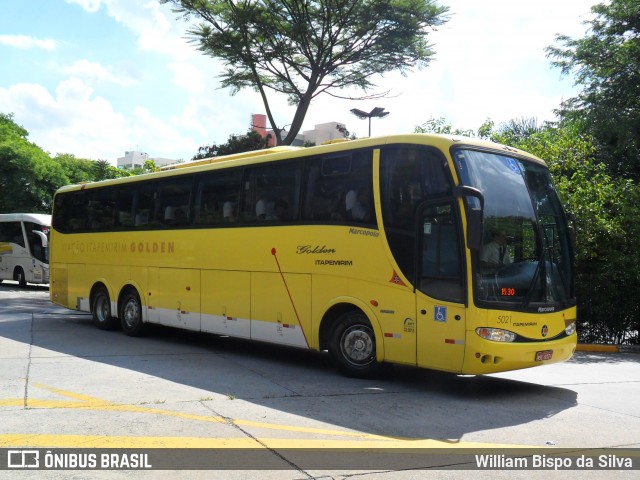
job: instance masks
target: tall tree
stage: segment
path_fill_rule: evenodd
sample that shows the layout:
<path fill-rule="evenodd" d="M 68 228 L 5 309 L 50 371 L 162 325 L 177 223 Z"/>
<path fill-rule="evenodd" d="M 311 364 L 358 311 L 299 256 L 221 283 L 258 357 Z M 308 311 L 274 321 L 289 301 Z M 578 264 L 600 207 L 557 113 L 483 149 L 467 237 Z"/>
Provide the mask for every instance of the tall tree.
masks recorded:
<path fill-rule="evenodd" d="M 640 2 L 636 0 L 612 0 L 595 6 L 591 9 L 595 17 L 584 23 L 590 27 L 584 38 L 574 39 L 564 35 L 557 35 L 556 40 L 559 46 L 547 47 L 547 55 L 555 60 L 551 63 L 561 68 L 564 74 L 575 73 L 575 83 L 583 87 L 577 96 L 564 102 L 559 112 L 563 118 L 581 124 L 586 131 L 592 134 L 608 155 L 607 162 L 614 174 L 640 179 Z"/>
<path fill-rule="evenodd" d="M 13 115 L 0 114 L 0 213 L 22 212 L 29 213 L 49 213 L 54 192 L 60 186 L 66 184 L 66 178 L 60 165 L 52 161 L 48 154 L 39 147 L 27 139 L 28 133 L 25 129 L 14 122 Z"/>
<path fill-rule="evenodd" d="M 628 293 L 640 290 L 640 252 L 636 247 L 640 232 L 640 187 L 629 179 L 612 177 L 599 156 L 600 150 L 592 137 L 581 132 L 581 126 L 566 120 L 558 125 L 550 124 L 523 130 L 523 126 L 534 125 L 533 121 L 520 120 L 508 122 L 491 135 L 492 140 L 528 151 L 544 159 L 548 164 L 559 192 L 574 220 L 576 231 L 576 286 L 578 301 L 579 335 L 582 342 L 640 343 L 639 329 L 640 307 L 635 297 Z"/>
<path fill-rule="evenodd" d="M 67 181 L 67 183 L 75 183 L 88 182 L 96 180 L 94 173 L 95 167 L 95 162 L 85 159 L 76 158 L 75 155 L 66 153 L 58 153 L 53 159 L 53 161 L 59 164 L 63 171 Z"/>
<path fill-rule="evenodd" d="M 191 160 L 195 160 L 249 151 L 262 149 L 266 147 L 266 142 L 259 133 L 249 130 L 246 134 L 242 135 L 231 134 L 227 142 L 219 145 L 215 144 L 200 147 L 196 155 Z"/>
<path fill-rule="evenodd" d="M 233 94 L 245 88 L 254 88 L 259 92 L 278 144 L 291 144 L 299 131 L 313 99 L 324 92 L 337 97 L 336 90 L 355 86 L 367 93 L 376 86 L 371 79 L 375 75 L 397 70 L 405 74 L 412 66 L 425 67 L 435 53 L 428 41 L 429 32 L 446 21 L 447 7 L 438 6 L 434 0 L 159 0 L 173 6 L 175 12 L 186 18 L 196 17 L 200 22 L 188 31 L 190 38 L 203 53 L 222 60 L 226 69 L 221 75 L 223 87 L 230 87 Z M 285 138 L 273 114 L 268 95 L 268 90 L 285 95 L 296 110 Z M 359 98 L 381 97 L 382 93 Z"/>

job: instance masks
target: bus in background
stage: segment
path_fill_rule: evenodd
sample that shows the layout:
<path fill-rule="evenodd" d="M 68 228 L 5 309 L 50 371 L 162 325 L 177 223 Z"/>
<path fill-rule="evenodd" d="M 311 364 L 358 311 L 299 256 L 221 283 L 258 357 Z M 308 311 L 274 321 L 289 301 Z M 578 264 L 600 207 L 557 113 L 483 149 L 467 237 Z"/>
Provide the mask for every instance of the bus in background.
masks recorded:
<path fill-rule="evenodd" d="M 0 214 L 0 283 L 4 280 L 16 280 L 22 288 L 28 283 L 39 284 L 49 284 L 49 236 L 51 221 L 51 215 L 39 214 L 13 213 L 15 214 Z"/>
<path fill-rule="evenodd" d="M 568 360 L 576 349 L 576 300 L 574 296 L 573 246 L 567 219 L 544 162 L 522 151 L 464 137 L 411 134 L 358 140 L 300 149 L 285 147 L 201 160 L 150 174 L 62 188 L 54 195 L 50 293 L 53 303 L 92 314 L 98 329 L 122 328 L 126 335 L 138 336 L 149 323 L 328 352 L 335 364 L 349 376 L 371 376 L 383 361 L 465 374 L 484 374 Z"/>

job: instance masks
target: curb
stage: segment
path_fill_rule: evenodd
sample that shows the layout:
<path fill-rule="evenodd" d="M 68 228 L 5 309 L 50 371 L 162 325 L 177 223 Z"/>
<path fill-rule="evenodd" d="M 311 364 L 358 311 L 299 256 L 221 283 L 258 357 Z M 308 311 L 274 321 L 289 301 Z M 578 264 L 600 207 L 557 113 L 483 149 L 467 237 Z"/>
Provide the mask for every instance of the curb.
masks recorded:
<path fill-rule="evenodd" d="M 576 351 L 600 352 L 615 353 L 640 353 L 640 346 L 632 345 L 617 345 L 595 344 L 577 344 Z"/>

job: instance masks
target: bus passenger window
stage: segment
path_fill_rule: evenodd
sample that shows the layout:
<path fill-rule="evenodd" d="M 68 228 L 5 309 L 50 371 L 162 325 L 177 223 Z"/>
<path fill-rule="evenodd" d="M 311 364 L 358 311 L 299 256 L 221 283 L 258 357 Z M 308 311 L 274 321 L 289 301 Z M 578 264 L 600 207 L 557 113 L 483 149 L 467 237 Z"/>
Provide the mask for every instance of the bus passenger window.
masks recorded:
<path fill-rule="evenodd" d="M 375 228 L 376 222 L 373 205 L 372 188 L 372 150 L 366 150 L 346 154 L 342 153 L 329 156 L 311 159 L 307 162 L 306 189 L 303 217 L 306 221 L 317 223 L 353 223 L 364 224 Z"/>
<path fill-rule="evenodd" d="M 86 191 L 75 191 L 77 192 L 59 193 L 55 198 L 54 214 L 52 220 L 54 227 L 59 231 L 65 233 L 81 231 L 85 230 L 86 221 L 88 217 L 87 210 L 87 205 L 88 201 L 86 195 Z"/>
<path fill-rule="evenodd" d="M 174 228 L 184 226 L 189 223 L 189 217 L 190 199 L 193 181 L 192 176 L 168 179 L 159 184 L 158 193 L 158 200 L 156 208 L 157 213 L 156 220 L 166 226 Z"/>
<path fill-rule="evenodd" d="M 149 227 L 149 225 L 153 218 L 154 207 L 156 195 L 156 190 L 157 182 L 137 185 L 134 200 L 134 226 L 138 229 L 144 229 Z"/>
<path fill-rule="evenodd" d="M 220 226 L 238 222 L 238 210 L 242 173 L 242 168 L 210 172 L 198 178 L 194 203 L 194 224 L 204 226 Z"/>
<path fill-rule="evenodd" d="M 135 189 L 125 187 L 121 187 L 117 190 L 116 199 L 116 226 L 125 229 L 134 226 L 134 219 L 132 215 L 134 202 L 134 197 Z"/>
<path fill-rule="evenodd" d="M 223 222 L 228 223 L 235 223 L 237 220 L 237 203 L 232 201 L 225 201 L 223 205 Z"/>
<path fill-rule="evenodd" d="M 245 191 L 243 220 L 247 222 L 289 222 L 298 220 L 300 189 L 302 170 L 300 162 L 287 162 L 285 163 L 267 164 L 252 168 L 247 171 L 247 180 Z"/>
<path fill-rule="evenodd" d="M 89 198 L 88 205 L 88 213 L 89 229 L 93 231 L 99 231 L 113 228 L 115 224 L 116 208 L 116 190 L 112 188 L 104 188 L 88 190 L 87 194 Z"/>
<path fill-rule="evenodd" d="M 346 210 L 347 214 L 347 218 L 358 221 L 366 221 L 370 220 L 372 213 L 372 201 L 369 193 L 366 189 L 362 188 L 359 190 L 351 190 L 347 193 L 345 201 Z"/>
<path fill-rule="evenodd" d="M 23 236 L 22 227 L 20 222 L 8 222 L 0 224 L 0 241 L 5 242 L 14 243 L 19 245 L 24 248 L 25 244 Z"/>

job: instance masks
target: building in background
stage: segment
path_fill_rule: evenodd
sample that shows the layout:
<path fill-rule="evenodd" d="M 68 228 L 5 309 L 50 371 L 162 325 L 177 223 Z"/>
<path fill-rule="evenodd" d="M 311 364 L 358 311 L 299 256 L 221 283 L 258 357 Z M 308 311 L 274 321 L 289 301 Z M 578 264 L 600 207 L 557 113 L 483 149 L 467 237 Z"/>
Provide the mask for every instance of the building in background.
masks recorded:
<path fill-rule="evenodd" d="M 303 132 L 304 143 L 308 143 L 318 145 L 338 139 L 343 139 L 345 135 L 341 132 L 347 127 L 344 124 L 336 122 L 326 122 L 328 123 L 317 124 L 313 130 L 307 130 Z"/>
<path fill-rule="evenodd" d="M 150 158 L 147 153 L 138 151 L 125 151 L 125 156 L 117 158 L 117 168 L 128 170 L 143 167 L 146 160 L 153 160 L 156 166 L 159 167 L 175 163 L 177 160 L 158 157 Z"/>
<path fill-rule="evenodd" d="M 313 130 L 305 130 L 302 134 L 298 134 L 292 145 L 295 146 L 302 146 L 311 144 L 318 145 L 333 140 L 345 138 L 340 129 L 346 129 L 344 124 L 337 122 L 329 122 L 327 123 L 317 124 Z M 258 133 L 265 139 L 268 139 L 268 146 L 275 146 L 275 136 L 273 130 L 267 130 L 266 126 L 267 122 L 266 115 L 262 114 L 253 114 L 251 121 L 251 128 Z M 282 136 L 286 136 L 287 131 L 283 129 Z"/>
<path fill-rule="evenodd" d="M 117 158 L 117 167 L 121 169 L 127 169 L 142 168 L 144 164 L 144 161 L 149 159 L 148 153 L 137 151 L 125 151 L 125 156 Z"/>

